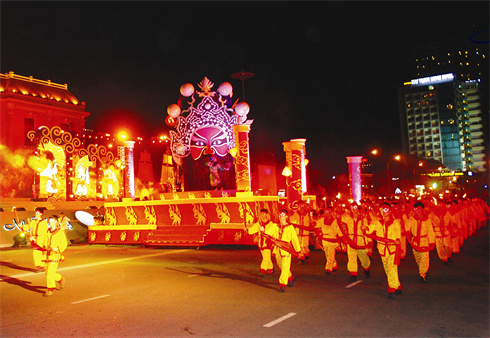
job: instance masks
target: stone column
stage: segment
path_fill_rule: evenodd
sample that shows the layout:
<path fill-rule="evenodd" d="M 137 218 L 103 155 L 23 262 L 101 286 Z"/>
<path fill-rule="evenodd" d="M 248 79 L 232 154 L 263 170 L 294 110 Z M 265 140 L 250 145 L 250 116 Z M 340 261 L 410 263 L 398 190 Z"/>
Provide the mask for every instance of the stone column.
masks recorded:
<path fill-rule="evenodd" d="M 345 158 L 347 158 L 347 162 L 349 165 L 349 181 L 351 188 L 351 194 L 352 198 L 355 202 L 359 202 L 362 198 L 362 187 L 361 172 L 361 168 L 362 156 L 350 156 Z"/>
<path fill-rule="evenodd" d="M 298 202 L 302 200 L 302 196 L 307 190 L 305 162 L 305 145 L 306 139 L 292 139 L 288 142 L 283 142 L 284 150 L 286 154 L 286 166 L 290 169 L 291 175 L 286 177 L 287 191 L 286 190 L 287 202 L 287 206 L 289 210 L 296 210 Z"/>

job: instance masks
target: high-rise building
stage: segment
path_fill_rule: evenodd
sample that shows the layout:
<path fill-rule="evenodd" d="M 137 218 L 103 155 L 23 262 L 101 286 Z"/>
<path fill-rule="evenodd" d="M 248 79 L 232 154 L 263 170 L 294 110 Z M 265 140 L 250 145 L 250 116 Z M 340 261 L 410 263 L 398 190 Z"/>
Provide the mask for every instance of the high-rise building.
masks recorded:
<path fill-rule="evenodd" d="M 480 82 L 476 80 L 459 81 L 453 73 L 448 73 L 414 79 L 398 89 L 399 107 L 402 135 L 402 146 L 404 153 L 414 156 L 420 159 L 432 159 L 440 162 L 448 168 L 454 171 L 476 171 L 483 172 L 487 170 L 486 165 L 484 130 L 482 119 L 481 101 L 479 93 Z"/>
<path fill-rule="evenodd" d="M 488 170 L 488 117 L 489 113 L 488 100 L 488 42 L 483 44 L 481 33 L 467 30 L 448 40 L 433 41 L 419 46 L 414 52 L 415 69 L 414 78 L 399 89 L 399 104 L 402 133 L 402 144 L 404 152 L 422 159 L 435 159 L 452 170 L 484 172 Z"/>

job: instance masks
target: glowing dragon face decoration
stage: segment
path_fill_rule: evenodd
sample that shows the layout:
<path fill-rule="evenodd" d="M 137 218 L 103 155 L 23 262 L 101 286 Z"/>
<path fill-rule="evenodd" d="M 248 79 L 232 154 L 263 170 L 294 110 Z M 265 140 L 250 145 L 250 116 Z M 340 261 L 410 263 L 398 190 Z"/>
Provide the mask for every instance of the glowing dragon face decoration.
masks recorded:
<path fill-rule="evenodd" d="M 201 92 L 194 92 L 192 84 L 186 84 L 181 87 L 181 92 L 182 96 L 190 96 L 189 109 L 180 113 L 179 108 L 174 105 L 168 109 L 169 117 L 171 124 L 167 123 L 171 127 L 174 123 L 176 131 L 170 131 L 171 149 L 173 156 L 177 163 L 181 163 L 181 159 L 188 156 L 190 154 L 195 161 L 203 155 L 215 155 L 219 157 L 224 157 L 235 144 L 233 136 L 233 125 L 246 121 L 246 115 L 240 112 L 239 116 L 235 111 L 235 105 L 230 107 L 231 84 L 223 83 L 217 91 L 212 91 L 213 83 L 205 78 L 199 85 Z M 203 99 L 194 107 L 196 100 L 195 96 Z M 182 116 L 188 112 L 187 117 Z M 188 89 L 192 87 L 192 91 Z M 221 89 L 225 86 L 225 90 Z M 184 93 L 182 88 L 185 88 Z"/>

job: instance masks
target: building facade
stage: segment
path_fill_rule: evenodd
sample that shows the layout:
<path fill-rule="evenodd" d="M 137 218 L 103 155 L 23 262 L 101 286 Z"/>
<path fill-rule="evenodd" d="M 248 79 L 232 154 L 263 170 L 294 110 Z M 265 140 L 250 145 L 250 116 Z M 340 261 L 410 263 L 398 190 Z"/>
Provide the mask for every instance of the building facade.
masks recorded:
<path fill-rule="evenodd" d="M 59 126 L 63 131 L 78 132 L 85 128 L 85 119 L 91 114 L 85 111 L 85 102 L 80 102 L 68 89 L 67 84 L 59 84 L 30 77 L 18 75 L 13 72 L 5 74 L 0 74 L 0 144 L 14 150 L 32 146 L 31 141 L 27 137 L 27 133 L 31 130 L 36 130 L 42 126 L 48 127 Z"/>
<path fill-rule="evenodd" d="M 421 159 L 432 159 L 440 162 L 452 171 L 472 171 L 483 172 L 487 171 L 486 159 L 485 132 L 482 119 L 483 115 L 482 110 L 480 91 L 480 80 L 458 80 L 454 73 L 448 73 L 414 79 L 398 89 L 399 108 L 402 136 L 402 144 L 403 152 Z"/>
<path fill-rule="evenodd" d="M 66 179 L 67 166 L 65 152 L 59 143 L 48 142 L 41 145 L 38 140 L 42 132 L 46 132 L 43 136 L 46 140 L 56 130 L 60 140 L 66 141 L 75 137 L 85 128 L 85 119 L 91 114 L 85 111 L 85 103 L 78 100 L 68 89 L 66 84 L 60 84 L 19 75 L 11 72 L 5 74 L 0 74 L 0 182 L 0 198 L 31 198 L 38 199 L 62 193 L 71 189 L 71 180 Z M 39 137 L 29 137 L 35 134 Z M 84 146 L 81 140 L 79 146 Z M 74 148 L 70 144 L 69 149 Z"/>

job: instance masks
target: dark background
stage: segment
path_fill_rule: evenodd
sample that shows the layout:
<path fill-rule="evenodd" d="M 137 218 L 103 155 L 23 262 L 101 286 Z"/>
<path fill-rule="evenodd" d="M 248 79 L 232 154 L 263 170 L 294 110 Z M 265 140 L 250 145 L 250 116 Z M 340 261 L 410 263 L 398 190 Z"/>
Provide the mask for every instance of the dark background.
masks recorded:
<path fill-rule="evenodd" d="M 1 1 L 1 71 L 67 84 L 69 89 L 78 99 L 87 103 L 87 127 L 96 131 L 114 132 L 123 127 L 130 127 L 134 137 L 150 138 L 169 131 L 164 122 L 167 106 L 178 101 L 180 85 L 189 82 L 196 87 L 205 76 L 215 83 L 214 89 L 227 80 L 235 87 L 233 101 L 242 97 L 242 82 L 229 76 L 241 70 L 254 73 L 255 77 L 245 81 L 245 97 L 251 108 L 249 119 L 255 119 L 250 135 L 252 157 L 262 161 L 265 153 L 274 153 L 279 164 L 284 162 L 282 143 L 293 138 L 307 138 L 306 148 L 311 170 L 317 170 L 327 175 L 348 171 L 345 156 L 364 155 L 377 146 L 387 155 L 401 151 L 401 140 L 397 96 L 397 88 L 416 76 L 414 51 L 420 44 L 447 39 L 462 33 L 470 35 L 489 28 L 489 2 L 237 2 L 17 2 Z"/>

